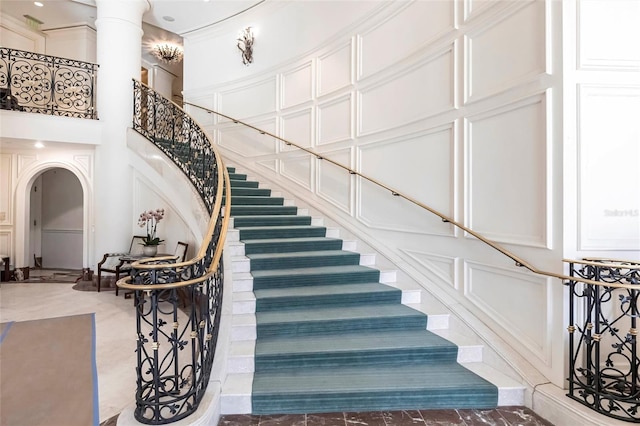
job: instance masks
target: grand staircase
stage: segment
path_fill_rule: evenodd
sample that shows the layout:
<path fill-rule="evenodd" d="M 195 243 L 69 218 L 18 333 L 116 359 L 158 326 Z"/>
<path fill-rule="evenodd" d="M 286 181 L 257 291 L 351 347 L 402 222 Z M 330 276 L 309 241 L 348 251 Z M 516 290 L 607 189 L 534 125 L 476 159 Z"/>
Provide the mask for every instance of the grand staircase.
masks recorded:
<path fill-rule="evenodd" d="M 427 314 L 404 304 L 402 291 L 393 284 L 394 274 L 373 267 L 374 257 L 354 252 L 355 244 L 338 239 L 336 230 L 328 229 L 267 189 L 231 168 L 231 213 L 234 228 L 227 246 L 233 258 L 233 328 L 228 380 L 223 386 L 221 404 L 223 414 L 273 414 L 413 409 L 472 408 L 494 408 L 499 404 L 522 405 L 523 389 L 518 383 L 496 372 L 501 389 L 459 363 L 461 348 L 430 330 L 440 328 L 441 319 L 431 321 Z"/>

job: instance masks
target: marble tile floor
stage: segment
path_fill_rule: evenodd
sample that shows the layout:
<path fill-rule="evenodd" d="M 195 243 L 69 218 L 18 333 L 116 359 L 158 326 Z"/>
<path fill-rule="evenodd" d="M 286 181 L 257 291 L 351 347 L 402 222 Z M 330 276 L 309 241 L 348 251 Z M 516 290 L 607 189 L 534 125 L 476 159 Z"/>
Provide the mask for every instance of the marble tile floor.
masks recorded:
<path fill-rule="evenodd" d="M 349 412 L 321 414 L 273 415 L 226 415 L 221 417 L 218 426 L 404 426 L 408 425 L 441 426 L 550 426 L 554 426 L 540 417 L 531 410 L 525 407 L 501 407 L 491 410 L 423 410 L 381 411 L 354 413 Z"/>

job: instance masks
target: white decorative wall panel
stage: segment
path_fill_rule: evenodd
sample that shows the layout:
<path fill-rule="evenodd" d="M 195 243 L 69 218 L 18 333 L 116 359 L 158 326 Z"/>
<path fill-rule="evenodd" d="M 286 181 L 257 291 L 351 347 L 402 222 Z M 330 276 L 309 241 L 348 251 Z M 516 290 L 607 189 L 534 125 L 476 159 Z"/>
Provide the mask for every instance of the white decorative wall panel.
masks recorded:
<path fill-rule="evenodd" d="M 409 250 L 401 250 L 405 254 L 416 261 L 420 265 L 427 270 L 427 274 L 430 278 L 453 288 L 457 288 L 458 279 L 456 272 L 456 258 L 448 257 L 432 253 Z"/>
<path fill-rule="evenodd" d="M 277 139 L 263 135 L 256 131 L 250 130 L 235 126 L 231 127 L 222 127 L 218 129 L 215 139 L 218 144 L 237 153 L 248 156 L 256 156 L 276 153 Z M 273 120 L 265 122 L 251 123 L 253 125 L 275 135 L 275 124 Z"/>
<path fill-rule="evenodd" d="M 578 29 L 579 33 L 578 54 L 579 68 L 586 69 L 631 69 L 640 67 L 640 49 L 637 44 L 640 39 L 640 5 L 637 1 L 613 0 L 578 0 Z"/>
<path fill-rule="evenodd" d="M 351 43 L 350 43 L 326 54 L 319 56 L 317 60 L 317 96 L 322 96 L 337 90 L 348 87 L 352 83 L 353 67 L 353 56 Z"/>
<path fill-rule="evenodd" d="M 13 243 L 12 245 L 13 238 L 11 230 L 2 230 L 0 233 L 0 254 L 4 254 L 6 255 L 13 256 Z M 13 264 L 15 260 L 11 258 L 11 263 Z"/>
<path fill-rule="evenodd" d="M 352 95 L 350 94 L 319 104 L 317 108 L 317 128 L 318 132 L 317 141 L 318 145 L 327 144 L 352 139 L 353 135 L 353 116 Z"/>
<path fill-rule="evenodd" d="M 454 172 L 454 137 L 453 125 L 418 134 L 402 139 L 360 147 L 359 166 L 360 170 L 364 175 L 371 176 L 393 189 L 419 201 L 449 216 L 453 216 Z M 415 227 L 422 232 L 442 234 L 447 228 L 443 227 L 439 218 L 418 207 L 408 207 L 408 202 L 382 194 L 368 185 L 361 186 L 361 217 L 372 226 L 387 229 L 408 229 Z"/>
<path fill-rule="evenodd" d="M 282 74 L 282 84 L 281 91 L 282 95 L 281 100 L 281 108 L 288 108 L 312 100 L 313 88 L 312 67 L 310 61 L 304 65 L 292 71 Z"/>
<path fill-rule="evenodd" d="M 13 199 L 12 195 L 13 191 L 13 178 L 12 155 L 8 154 L 0 154 L 0 225 L 11 225 L 13 222 L 13 217 L 12 213 L 13 209 Z"/>
<path fill-rule="evenodd" d="M 277 160 L 269 160 L 265 161 L 259 161 L 255 163 L 267 169 L 275 172 L 276 170 L 277 172 Z"/>
<path fill-rule="evenodd" d="M 511 335 L 511 339 L 519 343 L 512 346 L 521 352 L 530 353 L 536 356 L 545 364 L 549 364 L 551 357 L 551 324 L 549 320 L 551 300 L 549 294 L 549 286 L 554 284 L 549 282 L 547 278 L 526 273 L 465 261 L 465 296 L 475 305 L 488 315 Z M 523 346 L 529 351 L 523 351 Z"/>
<path fill-rule="evenodd" d="M 464 0 L 464 19 L 467 20 L 472 19 L 485 11 L 489 9 L 493 6 L 497 6 L 508 2 L 496 0 Z"/>
<path fill-rule="evenodd" d="M 580 149 L 579 184 L 579 228 L 579 249 L 616 250 L 639 250 L 640 243 L 640 123 L 638 114 L 640 110 L 640 86 L 632 87 L 582 85 L 579 91 L 579 145 Z"/>
<path fill-rule="evenodd" d="M 200 126 L 207 127 L 212 125 L 221 119 L 221 117 L 215 114 L 209 114 L 205 109 L 194 107 L 189 105 L 185 105 L 184 108 L 190 116 L 194 118 Z M 189 98 L 189 102 L 204 108 L 215 110 L 216 106 L 213 96 L 207 95 L 208 96 L 192 97 Z M 225 121 L 226 119 L 221 120 Z"/>
<path fill-rule="evenodd" d="M 465 55 L 466 59 L 465 74 L 467 83 L 466 94 L 466 101 L 473 101 L 503 91 L 545 72 L 546 68 L 545 59 L 545 22 L 545 4 L 541 1 L 535 1 L 527 4 L 504 18 L 499 22 L 495 22 L 480 31 L 467 35 Z"/>
<path fill-rule="evenodd" d="M 313 144 L 313 135 L 312 129 L 313 127 L 312 108 L 305 108 L 307 109 L 290 114 L 281 116 L 281 132 L 280 136 L 286 140 L 304 147 L 311 147 Z M 298 148 L 290 147 L 286 147 L 286 145 L 282 144 L 282 150 L 295 150 Z"/>
<path fill-rule="evenodd" d="M 274 76 L 267 79 L 248 86 L 244 86 L 220 93 L 218 99 L 218 110 L 234 118 L 252 117 L 276 111 L 276 80 Z"/>
<path fill-rule="evenodd" d="M 318 177 L 317 193 L 322 197 L 334 205 L 342 210 L 351 213 L 350 201 L 352 197 L 354 179 L 349 173 L 343 169 L 325 161 L 317 161 Z M 351 166 L 351 148 L 328 152 L 323 152 L 323 156 L 344 165 Z"/>
<path fill-rule="evenodd" d="M 307 155 L 306 156 L 286 158 L 280 161 L 280 170 L 282 175 L 301 186 L 309 190 L 313 190 L 312 181 L 313 183 L 313 167 L 312 162 L 315 161 L 315 157 L 311 157 Z"/>
<path fill-rule="evenodd" d="M 360 60 L 361 68 L 359 74 L 360 79 L 370 76 L 398 62 L 414 53 L 421 48 L 430 40 L 448 30 L 453 29 L 453 2 L 445 1 L 416 1 L 414 2 L 407 2 L 407 6 L 378 25 L 362 34 L 360 38 Z M 421 28 L 417 32 L 415 28 Z"/>
<path fill-rule="evenodd" d="M 359 134 L 363 135 L 396 127 L 452 109 L 454 105 L 453 45 L 449 49 L 434 56 L 426 58 L 402 72 L 396 73 L 393 77 L 364 88 L 360 92 L 360 123 Z"/>
<path fill-rule="evenodd" d="M 18 176 L 22 174 L 29 166 L 34 164 L 37 160 L 37 157 L 34 155 L 22 154 L 18 154 L 17 163 L 17 174 Z"/>
<path fill-rule="evenodd" d="M 539 95 L 481 115 L 469 118 L 467 122 L 467 204 L 468 226 L 491 239 L 511 243 L 541 247 L 547 246 L 547 175 L 546 96 Z"/>

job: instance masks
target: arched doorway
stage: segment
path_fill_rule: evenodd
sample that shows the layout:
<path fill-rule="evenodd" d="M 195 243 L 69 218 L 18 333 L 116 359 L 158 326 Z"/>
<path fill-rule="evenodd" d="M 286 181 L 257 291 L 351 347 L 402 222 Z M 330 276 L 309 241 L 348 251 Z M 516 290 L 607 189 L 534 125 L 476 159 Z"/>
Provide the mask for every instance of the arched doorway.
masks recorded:
<path fill-rule="evenodd" d="M 84 213 L 83 204 L 84 196 L 82 186 L 77 176 L 67 169 L 56 167 L 41 172 L 33 181 L 29 190 L 29 196 L 30 200 L 28 228 L 29 242 L 29 263 L 31 267 L 39 266 L 50 269 L 83 269 L 83 245 Z"/>

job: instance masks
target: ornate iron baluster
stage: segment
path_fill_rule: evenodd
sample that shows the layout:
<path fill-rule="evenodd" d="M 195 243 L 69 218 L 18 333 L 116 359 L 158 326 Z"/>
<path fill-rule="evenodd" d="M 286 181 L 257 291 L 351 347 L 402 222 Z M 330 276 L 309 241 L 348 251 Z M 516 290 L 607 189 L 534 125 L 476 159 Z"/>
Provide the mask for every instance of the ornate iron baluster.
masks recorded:
<path fill-rule="evenodd" d="M 212 235 L 205 239 L 207 246 L 203 258 L 176 265 L 173 260 L 153 259 L 133 263 L 131 276 L 137 314 L 138 354 L 136 405 L 134 416 L 138 421 L 148 424 L 164 424 L 179 420 L 195 412 L 205 392 L 212 368 L 221 314 L 223 291 L 222 257 L 211 270 L 215 257 L 221 255 L 220 247 L 223 242 L 225 221 L 215 195 L 222 194 L 219 178 L 226 175 L 218 167 L 219 161 L 207 137 L 199 126 L 177 106 L 139 82 L 134 81 L 134 107 L 133 128 L 152 142 L 179 167 L 195 187 L 212 217 Z M 179 287 L 165 285 L 184 281 L 197 282 Z M 164 331 L 169 324 L 171 332 Z"/>
<path fill-rule="evenodd" d="M 637 347 L 638 288 L 617 288 L 606 284 L 620 283 L 636 285 L 640 282 L 640 264 L 628 262 L 599 261 L 587 260 L 583 265 L 570 264 L 570 275 L 602 282 L 602 285 L 584 284 L 582 291 L 577 290 L 577 283 L 573 281 L 568 283 L 570 291 L 570 340 L 569 344 L 570 354 L 569 391 L 568 396 L 601 413 L 613 418 L 640 424 L 640 385 L 638 384 L 640 363 Z M 577 309 L 576 300 L 584 300 L 583 327 L 576 326 Z M 628 327 L 629 332 L 624 331 Z"/>

